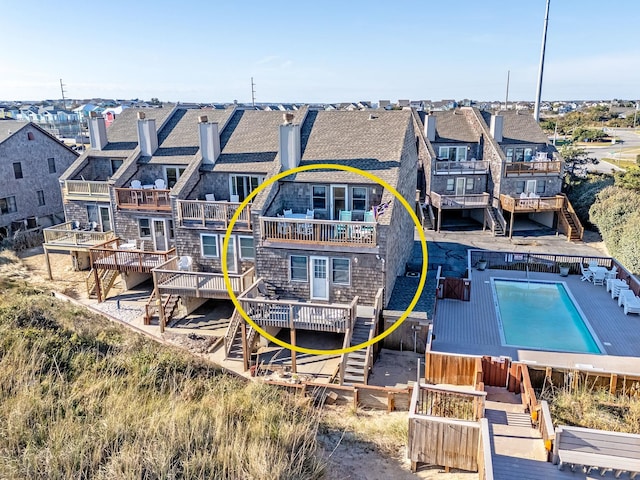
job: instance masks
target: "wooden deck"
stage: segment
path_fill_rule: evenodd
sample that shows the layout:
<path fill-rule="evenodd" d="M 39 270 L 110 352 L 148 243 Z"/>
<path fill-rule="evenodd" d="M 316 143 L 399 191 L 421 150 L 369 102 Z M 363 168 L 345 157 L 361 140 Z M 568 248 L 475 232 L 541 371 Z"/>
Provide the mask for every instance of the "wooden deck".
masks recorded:
<path fill-rule="evenodd" d="M 45 249 L 60 250 L 85 250 L 115 238 L 114 231 L 103 232 L 89 231 L 78 229 L 73 229 L 73 222 L 67 222 L 43 229 L 44 237 L 44 245 Z"/>
<path fill-rule="evenodd" d="M 573 366 L 577 363 L 589 365 L 607 370 L 631 373 L 640 369 L 640 360 L 628 357 L 640 357 L 640 316 L 633 314 L 626 316 L 604 287 L 594 285 L 588 282 L 580 282 L 581 275 L 571 275 L 564 277 L 551 273 L 529 272 L 530 280 L 564 281 L 606 351 L 606 355 L 598 355 L 526 350 L 502 345 L 490 282 L 490 277 L 526 279 L 526 272 L 520 271 L 494 270 L 479 271 L 472 269 L 471 297 L 469 302 L 447 299 L 438 300 L 434 321 L 434 331 L 436 338 L 433 344 L 433 351 L 499 356 L 508 356 L 515 360 L 536 361 L 548 361 L 555 365 L 568 365 Z"/>
<path fill-rule="evenodd" d="M 121 239 L 118 238 L 89 249 L 91 267 L 106 270 L 115 270 L 123 272 L 151 273 L 151 270 L 167 262 L 171 257 L 175 256 L 175 248 L 162 252 L 155 251 L 151 252 L 140 250 L 130 250 L 120 249 Z"/>

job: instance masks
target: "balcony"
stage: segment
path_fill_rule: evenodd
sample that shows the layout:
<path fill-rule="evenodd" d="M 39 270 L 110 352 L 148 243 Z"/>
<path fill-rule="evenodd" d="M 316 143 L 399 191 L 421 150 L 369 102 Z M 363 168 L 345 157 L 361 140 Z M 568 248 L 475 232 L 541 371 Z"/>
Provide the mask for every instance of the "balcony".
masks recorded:
<path fill-rule="evenodd" d="M 325 220 L 288 217 L 284 218 L 260 217 L 260 225 L 263 242 L 274 244 L 290 244 L 335 246 L 350 247 L 366 247 L 373 248 L 377 246 L 377 230 L 378 226 L 376 222 Z"/>
<path fill-rule="evenodd" d="M 169 195 L 170 189 L 155 189 L 151 188 L 147 189 L 115 188 L 116 198 L 116 203 L 119 209 L 154 211 L 171 211 L 171 207 Z"/>
<path fill-rule="evenodd" d="M 64 181 L 63 194 L 64 200 L 82 200 L 109 201 L 109 186 L 107 182 L 101 181 L 68 180 Z"/>
<path fill-rule="evenodd" d="M 260 279 L 238 298 L 245 312 L 261 327 L 277 327 L 339 333 L 344 333 L 348 329 L 352 330 L 357 314 L 357 297 L 349 304 L 324 304 L 308 302 L 297 299 L 274 299 L 263 296 L 259 291 L 258 285 L 263 281 Z"/>
<path fill-rule="evenodd" d="M 564 197 L 560 195 L 549 197 L 539 197 L 515 198 L 509 195 L 501 194 L 500 199 L 502 209 L 511 212 L 519 213 L 524 212 L 557 211 L 563 209 Z"/>
<path fill-rule="evenodd" d="M 432 206 L 438 209 L 460 209 L 483 208 L 489 206 L 490 196 L 488 193 L 463 195 L 442 195 L 431 191 L 430 197 Z"/>
<path fill-rule="evenodd" d="M 232 217 L 240 206 L 240 203 L 223 201 L 207 201 L 177 200 L 178 221 L 179 227 L 192 228 L 227 228 Z M 235 222 L 234 229 L 243 230 L 251 230 L 251 221 L 250 217 L 251 209 L 250 203 L 240 214 L 238 220 Z"/>
<path fill-rule="evenodd" d="M 43 229 L 44 237 L 44 241 L 46 248 L 56 249 L 55 248 L 71 250 L 81 250 L 90 248 L 103 243 L 114 238 L 115 235 L 113 231 L 104 232 L 88 231 L 77 228 L 73 228 L 76 222 L 68 222 Z"/>
<path fill-rule="evenodd" d="M 93 268 L 108 270 L 116 270 L 120 272 L 127 272 L 150 273 L 151 270 L 167 262 L 171 257 L 175 256 L 175 248 L 162 252 L 151 252 L 121 248 L 122 239 L 117 238 L 91 248 L 89 251 L 90 257 L 90 263 Z"/>
<path fill-rule="evenodd" d="M 489 170 L 489 161 L 444 161 L 436 160 L 435 165 L 435 175 L 466 174 L 486 174 Z"/>
<path fill-rule="evenodd" d="M 548 175 L 552 174 L 559 175 L 562 171 L 562 161 L 529 161 L 527 162 L 513 162 L 505 164 L 505 177 L 511 176 L 534 175 Z"/>
<path fill-rule="evenodd" d="M 225 299 L 229 298 L 222 273 L 208 272 L 186 271 L 179 270 L 178 263 L 178 257 L 173 257 L 153 270 L 154 283 L 161 293 L 166 293 L 201 298 Z M 237 295 L 247 289 L 252 283 L 254 279 L 254 269 L 252 268 L 240 274 L 229 274 L 230 281 L 233 291 Z"/>

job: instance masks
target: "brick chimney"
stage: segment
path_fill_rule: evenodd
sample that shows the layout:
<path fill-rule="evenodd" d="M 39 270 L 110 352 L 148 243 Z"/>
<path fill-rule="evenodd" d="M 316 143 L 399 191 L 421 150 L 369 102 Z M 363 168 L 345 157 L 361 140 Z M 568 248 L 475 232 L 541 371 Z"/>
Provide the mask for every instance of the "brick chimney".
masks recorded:
<path fill-rule="evenodd" d="M 425 115 L 425 120 L 424 133 L 427 140 L 431 142 L 434 142 L 436 138 L 436 116 L 431 114 Z"/>
<path fill-rule="evenodd" d="M 300 125 L 292 123 L 294 116 L 291 112 L 286 112 L 283 116 L 284 120 L 283 124 L 279 126 L 279 153 L 283 172 L 289 170 L 298 166 L 301 158 L 301 148 Z"/>
<path fill-rule="evenodd" d="M 145 119 L 145 112 L 137 112 L 138 120 L 137 124 L 138 140 L 142 156 L 152 156 L 158 148 L 158 138 L 154 119 Z"/>
<path fill-rule="evenodd" d="M 501 115 L 492 115 L 490 123 L 490 132 L 495 141 L 499 143 L 503 141 L 503 129 L 504 117 Z"/>
<path fill-rule="evenodd" d="M 203 159 L 203 163 L 208 164 L 214 164 L 220 154 L 220 137 L 217 123 L 209 123 L 207 115 L 201 115 L 199 118 L 199 132 L 200 148 Z"/>
<path fill-rule="evenodd" d="M 90 112 L 88 125 L 89 127 L 90 145 L 92 149 L 98 150 L 102 150 L 106 145 L 108 143 L 106 131 L 105 118 L 93 111 Z"/>

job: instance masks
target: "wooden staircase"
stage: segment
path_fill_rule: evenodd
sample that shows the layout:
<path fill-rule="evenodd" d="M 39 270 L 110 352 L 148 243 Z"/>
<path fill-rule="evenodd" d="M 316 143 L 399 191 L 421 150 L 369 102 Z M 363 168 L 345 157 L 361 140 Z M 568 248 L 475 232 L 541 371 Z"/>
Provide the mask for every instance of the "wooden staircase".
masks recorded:
<path fill-rule="evenodd" d="M 570 202 L 567 197 L 564 195 L 563 209 L 559 213 L 558 226 L 558 230 L 562 231 L 566 234 L 568 241 L 581 241 L 583 236 L 584 230 Z"/>
<path fill-rule="evenodd" d="M 422 216 L 421 214 L 422 225 L 424 230 L 435 230 L 435 216 L 433 212 L 433 209 L 430 203 L 426 203 L 426 204 L 422 206 L 421 210 Z"/>
<path fill-rule="evenodd" d="M 364 348 L 351 352 L 342 355 L 342 384 L 352 384 L 356 383 L 363 384 L 367 384 L 368 375 L 371 368 L 372 345 Z M 362 343 L 372 338 L 375 330 L 375 323 L 373 319 L 369 318 L 357 317 L 351 338 L 350 346 L 354 346 Z"/>
<path fill-rule="evenodd" d="M 224 339 L 225 349 L 225 359 L 230 360 L 243 361 L 242 323 L 245 322 L 239 313 L 235 308 Z M 247 325 L 246 329 L 247 341 L 248 350 L 251 351 L 256 337 L 256 331 L 251 326 Z"/>
<path fill-rule="evenodd" d="M 161 294 L 161 304 L 164 311 L 165 319 L 165 323 L 168 324 L 171 320 L 176 311 L 179 299 L 179 295 L 167 294 Z M 153 317 L 160 317 L 160 313 L 158 309 L 158 304 L 156 295 L 154 290 L 147 301 L 145 309 L 144 325 L 150 325 Z"/>
<path fill-rule="evenodd" d="M 506 224 L 501 217 L 502 217 L 496 207 L 491 206 L 487 206 L 485 211 L 487 216 L 488 223 L 494 236 L 505 236 L 506 232 Z"/>
<path fill-rule="evenodd" d="M 100 301 L 104 301 L 113 285 L 120 271 L 109 269 L 96 269 L 94 266 L 86 277 L 86 282 L 88 298 L 96 298 Z"/>

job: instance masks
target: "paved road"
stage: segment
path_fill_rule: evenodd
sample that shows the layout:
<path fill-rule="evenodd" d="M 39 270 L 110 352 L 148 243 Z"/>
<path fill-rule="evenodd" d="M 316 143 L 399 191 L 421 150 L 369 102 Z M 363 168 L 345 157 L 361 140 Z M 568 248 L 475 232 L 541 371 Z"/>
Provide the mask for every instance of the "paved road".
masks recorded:
<path fill-rule="evenodd" d="M 635 157 L 638 152 L 632 153 L 625 153 L 626 150 L 640 148 L 640 134 L 637 133 L 630 129 L 618 128 L 608 128 L 607 133 L 617 139 L 623 139 L 622 143 L 618 142 L 614 145 L 601 147 L 592 147 L 586 148 L 587 156 L 601 160 L 604 158 L 635 160 Z M 615 170 L 622 170 L 621 168 L 606 162 L 601 161 L 598 165 L 590 164 L 586 165 L 589 171 L 595 171 L 609 173 Z"/>

